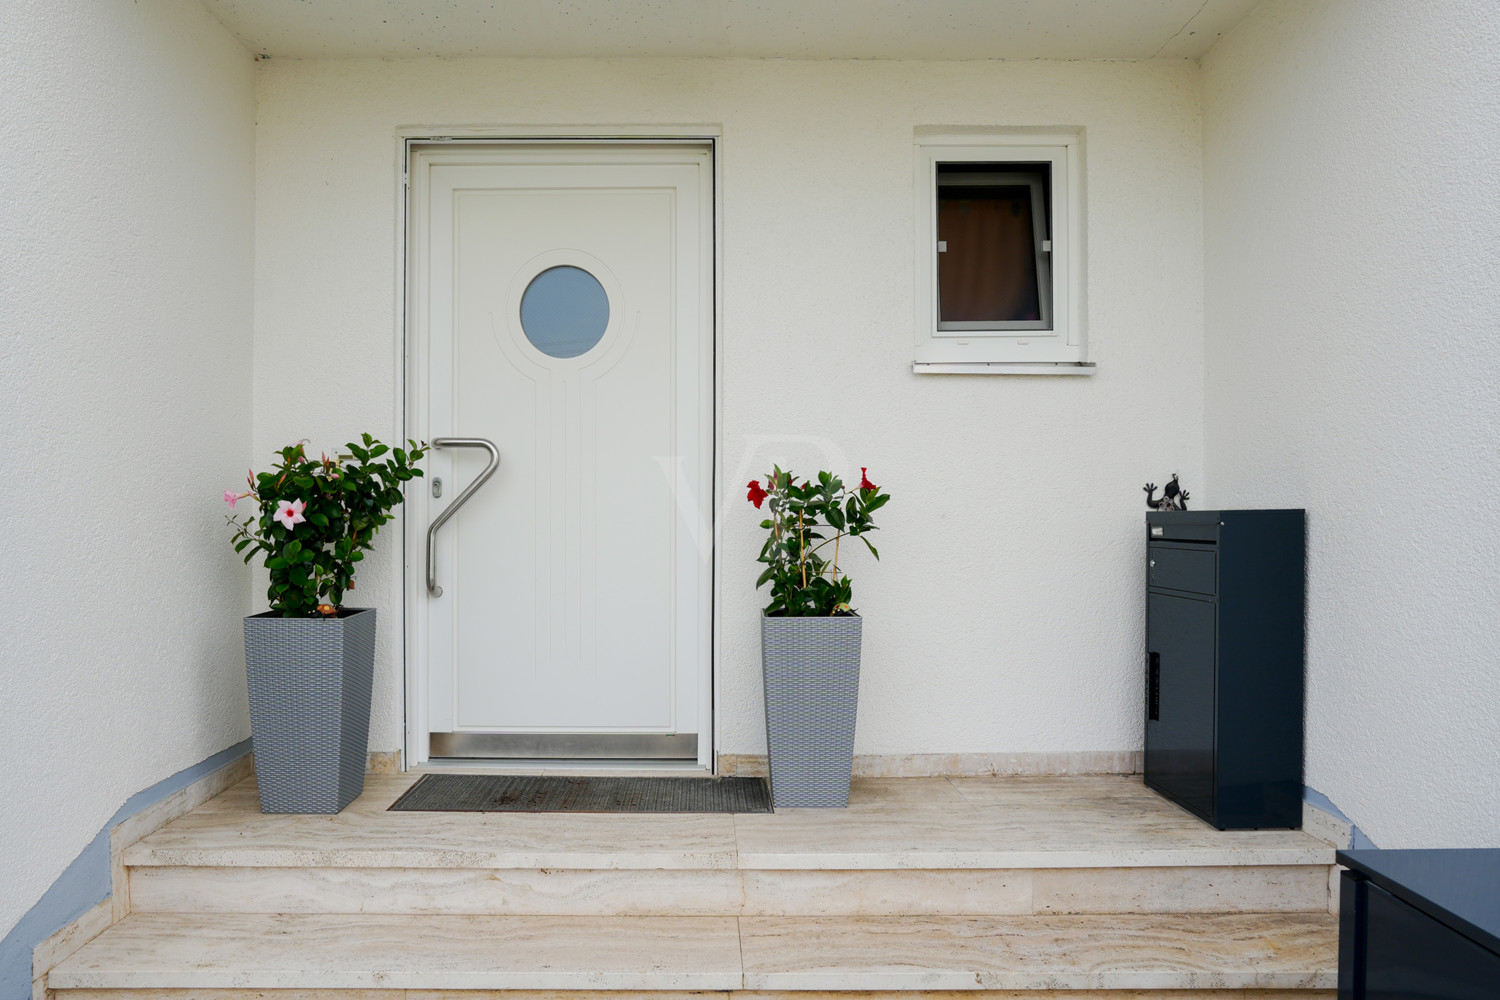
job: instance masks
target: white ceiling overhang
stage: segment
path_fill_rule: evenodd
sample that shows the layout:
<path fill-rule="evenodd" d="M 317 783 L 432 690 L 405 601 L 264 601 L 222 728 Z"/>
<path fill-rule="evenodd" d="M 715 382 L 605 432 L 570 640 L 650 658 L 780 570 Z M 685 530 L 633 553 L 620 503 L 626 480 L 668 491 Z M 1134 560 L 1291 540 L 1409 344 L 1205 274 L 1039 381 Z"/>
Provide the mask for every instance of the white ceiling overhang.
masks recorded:
<path fill-rule="evenodd" d="M 201 0 L 252 53 L 281 58 L 434 57 L 694 57 L 918 59 L 1113 59 L 1198 58 L 1260 0 Z"/>

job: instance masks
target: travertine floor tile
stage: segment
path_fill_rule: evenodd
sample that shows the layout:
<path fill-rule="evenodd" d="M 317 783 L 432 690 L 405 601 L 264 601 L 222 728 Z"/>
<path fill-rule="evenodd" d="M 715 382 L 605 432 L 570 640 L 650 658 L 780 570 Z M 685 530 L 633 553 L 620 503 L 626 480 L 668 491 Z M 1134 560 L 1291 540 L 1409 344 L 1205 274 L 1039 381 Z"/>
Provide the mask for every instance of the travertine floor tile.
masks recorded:
<path fill-rule="evenodd" d="M 1090 803 L 1090 811 L 1117 806 L 1127 806 L 1132 810 L 1143 805 L 1150 808 L 1160 805 L 1163 813 L 1182 813 L 1180 809 L 1146 788 L 1139 776 L 1117 775 L 1078 775 L 1074 776 L 1004 776 L 994 777 L 956 776 L 945 779 L 972 805 L 1030 808 L 1069 809 L 1081 802 Z"/>
<path fill-rule="evenodd" d="M 746 989 L 774 990 L 1155 989 L 1332 988 L 1336 985 L 1336 924 L 1328 915 L 1274 914 L 1173 917 L 921 917 L 830 919 L 740 919 Z"/>
<path fill-rule="evenodd" d="M 408 991 L 399 989 L 344 990 L 322 990 L 310 989 L 288 990 L 238 989 L 69 989 L 51 991 L 52 1000 L 411 1000 Z"/>
<path fill-rule="evenodd" d="M 783 810 L 773 815 L 667 814 L 390 813 L 385 809 L 414 779 L 412 775 L 369 776 L 366 794 L 338 816 L 268 816 L 259 814 L 254 781 L 243 782 L 127 850 L 127 865 L 250 866 L 277 867 L 683 869 L 875 869 L 1130 867 L 1332 864 L 1333 849 L 1300 831 L 1217 831 L 1126 777 L 858 779 L 847 810 Z"/>
<path fill-rule="evenodd" d="M 1033 875 L 1033 906 L 1036 913 L 1072 913 L 1327 912 L 1329 895 L 1326 868 L 1313 865 L 1287 866 L 1264 865 L 1231 867 L 1115 868 L 1038 869 Z"/>
<path fill-rule="evenodd" d="M 741 984 L 738 936 L 733 918 L 630 918 L 318 915 L 193 915 L 133 914 L 63 962 L 51 974 L 52 989 L 112 987 L 310 989 L 351 988 L 649 990 L 727 990 Z"/>
<path fill-rule="evenodd" d="M 743 906 L 742 873 L 734 869 L 414 868 L 267 868 L 232 866 L 210 868 L 150 866 L 132 869 L 132 905 L 136 912 L 369 913 L 540 915 L 739 915 Z"/>
<path fill-rule="evenodd" d="M 1299 831 L 1217 831 L 1128 777 L 1003 778 L 868 779 L 866 806 L 858 810 L 793 810 L 770 816 L 736 816 L 735 821 L 740 866 L 748 868 L 853 868 L 1034 867 L 1280 864 L 1332 864 L 1329 846 Z M 905 795 L 925 801 L 907 808 L 879 783 L 916 786 Z M 921 784 L 939 779 L 948 783 L 963 801 L 957 804 Z"/>
<path fill-rule="evenodd" d="M 410 776 L 368 776 L 365 793 L 341 814 L 330 816 L 260 814 L 255 782 L 247 781 L 126 850 L 127 865 L 240 865 L 287 867 L 647 868 L 734 868 L 735 861 L 733 817 L 723 814 L 652 814 L 454 813 L 388 812 L 387 808 L 412 781 Z"/>
<path fill-rule="evenodd" d="M 174 990 L 66 990 L 57 993 L 57 1000 L 601 1000 L 598 994 L 585 991 L 321 990 Z M 982 1000 L 1337 1000 L 1335 990 L 1233 990 L 1114 990 L 1092 991 L 1081 997 L 1076 990 L 986 991 Z M 974 991 L 906 991 L 896 994 L 801 991 L 759 991 L 705 992 L 612 992 L 608 1000 L 875 1000 L 977 1000 Z"/>
<path fill-rule="evenodd" d="M 744 880 L 744 915 L 782 916 L 937 914 L 1022 914 L 1032 912 L 1032 873 L 1028 871 L 967 869 L 885 871 L 787 870 L 777 871 L 747 869 L 742 872 Z"/>

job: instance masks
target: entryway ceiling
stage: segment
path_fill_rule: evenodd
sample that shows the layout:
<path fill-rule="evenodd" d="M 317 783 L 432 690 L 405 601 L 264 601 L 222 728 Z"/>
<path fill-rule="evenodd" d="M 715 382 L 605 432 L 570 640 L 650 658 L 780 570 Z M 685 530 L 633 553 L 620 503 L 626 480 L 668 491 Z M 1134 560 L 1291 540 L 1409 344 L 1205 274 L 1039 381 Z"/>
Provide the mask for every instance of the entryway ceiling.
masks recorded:
<path fill-rule="evenodd" d="M 250 51 L 271 57 L 314 58 L 457 56 L 557 57 L 722 56 L 751 57 L 921 59 L 1102 59 L 1197 58 L 1260 0 L 202 0 Z"/>

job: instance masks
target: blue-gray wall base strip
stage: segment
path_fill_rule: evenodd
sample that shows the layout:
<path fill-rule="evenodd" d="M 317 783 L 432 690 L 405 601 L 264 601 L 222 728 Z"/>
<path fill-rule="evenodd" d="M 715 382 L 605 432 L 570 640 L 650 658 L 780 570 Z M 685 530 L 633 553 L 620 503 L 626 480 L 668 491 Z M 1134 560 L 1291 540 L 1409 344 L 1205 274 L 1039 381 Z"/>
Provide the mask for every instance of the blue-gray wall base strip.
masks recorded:
<path fill-rule="evenodd" d="M 1351 849 L 1378 849 L 1373 841 L 1341 810 L 1325 795 L 1309 786 L 1304 786 L 1304 801 L 1350 825 L 1351 829 Z"/>
<path fill-rule="evenodd" d="M 251 740 L 247 739 L 173 775 L 130 797 L 39 899 L 0 941 L 0 1000 L 32 1000 L 32 954 L 36 946 L 111 895 L 110 831 L 126 819 L 250 752 Z"/>

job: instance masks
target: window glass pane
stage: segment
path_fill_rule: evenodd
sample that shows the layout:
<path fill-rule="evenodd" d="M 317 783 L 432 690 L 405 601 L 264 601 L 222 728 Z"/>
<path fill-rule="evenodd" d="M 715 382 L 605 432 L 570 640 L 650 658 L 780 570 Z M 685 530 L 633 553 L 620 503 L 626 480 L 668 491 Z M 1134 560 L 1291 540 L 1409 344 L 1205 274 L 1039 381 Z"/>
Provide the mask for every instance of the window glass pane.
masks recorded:
<path fill-rule="evenodd" d="M 608 326 L 609 306 L 607 294 L 597 278 L 584 269 L 571 266 L 558 266 L 543 271 L 532 280 L 523 294 L 520 306 L 520 322 L 526 337 L 540 351 L 554 358 L 572 358 L 584 354 L 599 342 Z"/>
<path fill-rule="evenodd" d="M 1047 292 L 1039 266 L 1042 240 L 1047 239 L 1047 219 L 1036 217 L 1039 207 L 1045 213 L 1045 169 L 1013 164 L 940 164 L 937 197 L 939 321 L 945 323 L 1039 323 L 1046 318 L 1043 297 Z"/>

